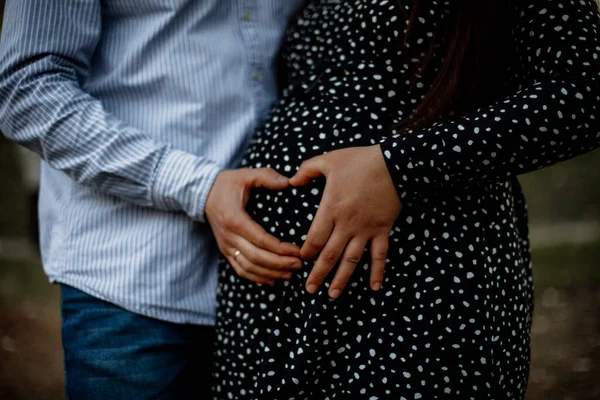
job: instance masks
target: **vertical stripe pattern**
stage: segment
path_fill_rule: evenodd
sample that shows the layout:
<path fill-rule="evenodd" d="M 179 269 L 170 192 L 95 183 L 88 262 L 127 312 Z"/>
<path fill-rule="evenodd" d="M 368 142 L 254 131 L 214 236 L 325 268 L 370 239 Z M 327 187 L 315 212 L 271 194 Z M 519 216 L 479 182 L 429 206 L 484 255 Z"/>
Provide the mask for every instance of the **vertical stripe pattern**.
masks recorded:
<path fill-rule="evenodd" d="M 178 323 L 212 324 L 214 320 L 216 277 L 216 247 L 203 215 L 206 198 L 219 170 L 235 166 L 247 140 L 276 97 L 274 65 L 280 41 L 288 19 L 302 0 L 50 0 L 7 0 L 0 49 L 0 128 L 6 136 L 42 156 L 40 207 L 41 241 L 44 269 L 52 282 L 62 282 L 140 314 Z"/>

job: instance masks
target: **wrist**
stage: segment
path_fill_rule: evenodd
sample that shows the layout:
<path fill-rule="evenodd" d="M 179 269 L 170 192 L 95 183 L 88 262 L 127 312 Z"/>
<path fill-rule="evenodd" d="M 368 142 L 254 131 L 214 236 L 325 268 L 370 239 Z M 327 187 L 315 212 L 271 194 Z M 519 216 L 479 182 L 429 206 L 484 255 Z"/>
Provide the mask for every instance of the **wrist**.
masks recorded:
<path fill-rule="evenodd" d="M 170 211 L 183 211 L 191 218 L 200 222 L 206 222 L 204 211 L 208 195 L 221 168 L 215 163 L 205 158 L 199 157 L 192 154 L 176 150 L 167 152 L 157 167 L 152 193 L 153 204 L 158 209 Z"/>

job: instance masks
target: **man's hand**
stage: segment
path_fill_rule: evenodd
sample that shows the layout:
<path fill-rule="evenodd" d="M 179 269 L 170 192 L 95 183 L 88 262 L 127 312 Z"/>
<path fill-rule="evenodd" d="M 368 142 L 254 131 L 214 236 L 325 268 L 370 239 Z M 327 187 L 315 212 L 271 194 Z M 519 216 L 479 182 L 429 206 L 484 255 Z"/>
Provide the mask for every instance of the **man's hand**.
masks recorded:
<path fill-rule="evenodd" d="M 220 250 L 236 271 L 239 276 L 258 283 L 274 284 L 276 279 L 291 279 L 291 270 L 302 268 L 302 263 L 299 257 L 299 248 L 292 243 L 283 243 L 269 234 L 246 213 L 245 208 L 252 188 L 261 187 L 273 190 L 281 190 L 289 186 L 289 180 L 272 169 L 248 169 L 226 170 L 219 173 L 207 199 L 205 210 L 206 217 L 212 229 Z"/>
<path fill-rule="evenodd" d="M 306 282 L 307 292 L 314 293 L 341 257 L 341 262 L 329 290 L 330 297 L 335 298 L 339 297 L 362 256 L 368 242 L 370 242 L 371 260 L 370 284 L 373 290 L 380 290 L 382 282 L 388 248 L 389 233 L 401 210 L 401 202 L 389 173 L 379 145 L 364 147 L 356 147 L 339 150 L 305 161 L 290 182 L 294 186 L 303 186 L 319 176 L 326 176 L 326 185 L 321 202 L 300 254 L 303 259 L 311 259 L 320 254 Z"/>

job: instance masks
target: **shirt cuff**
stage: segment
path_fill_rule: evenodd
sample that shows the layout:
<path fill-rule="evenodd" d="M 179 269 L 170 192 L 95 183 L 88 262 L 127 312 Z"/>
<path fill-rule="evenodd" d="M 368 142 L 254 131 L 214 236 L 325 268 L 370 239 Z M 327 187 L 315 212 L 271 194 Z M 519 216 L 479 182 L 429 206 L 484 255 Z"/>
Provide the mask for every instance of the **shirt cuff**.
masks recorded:
<path fill-rule="evenodd" d="M 189 153 L 175 150 L 167 152 L 157 167 L 152 192 L 152 197 L 155 208 L 172 211 L 182 211 L 195 221 L 206 222 L 204 211 L 207 199 L 217 175 L 222 169 L 218 164 L 203 157 L 195 156 Z"/>
<path fill-rule="evenodd" d="M 415 135 L 422 135 L 422 133 L 411 132 L 410 133 L 395 135 L 380 142 L 380 147 L 389 172 L 396 187 L 399 197 L 404 201 L 409 203 L 417 199 L 431 195 L 432 193 L 442 189 L 441 184 L 437 178 L 438 171 L 426 162 L 420 161 L 421 157 L 415 158 L 415 153 L 419 150 L 417 146 L 423 146 L 422 140 L 416 140 L 416 143 L 410 143 L 411 139 L 415 139 Z"/>

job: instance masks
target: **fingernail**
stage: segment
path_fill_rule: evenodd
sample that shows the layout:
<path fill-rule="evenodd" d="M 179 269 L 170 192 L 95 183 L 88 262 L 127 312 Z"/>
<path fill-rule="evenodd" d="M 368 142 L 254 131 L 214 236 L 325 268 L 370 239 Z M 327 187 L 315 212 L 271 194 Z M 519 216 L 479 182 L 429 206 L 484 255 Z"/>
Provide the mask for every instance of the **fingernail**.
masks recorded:
<path fill-rule="evenodd" d="M 381 282 L 376 282 L 374 283 L 373 284 L 372 288 L 374 291 L 378 291 L 380 290 L 382 285 L 381 286 Z"/>
<path fill-rule="evenodd" d="M 310 284 L 307 286 L 307 290 L 310 294 L 314 294 L 317 290 L 317 286 L 314 284 Z"/>
<path fill-rule="evenodd" d="M 341 290 L 337 289 L 332 289 L 330 293 L 330 297 L 335 299 L 339 297 L 341 293 Z"/>
<path fill-rule="evenodd" d="M 300 263 L 294 263 L 292 266 L 292 268 L 296 269 L 300 269 L 302 268 L 302 264 Z"/>
<path fill-rule="evenodd" d="M 280 176 L 282 175 L 278 176 L 277 181 L 280 183 L 286 183 L 288 182 L 288 178 L 284 176 Z"/>
<path fill-rule="evenodd" d="M 288 280 L 292 278 L 292 274 L 290 273 L 286 273 L 283 275 L 283 279 L 284 279 Z"/>

